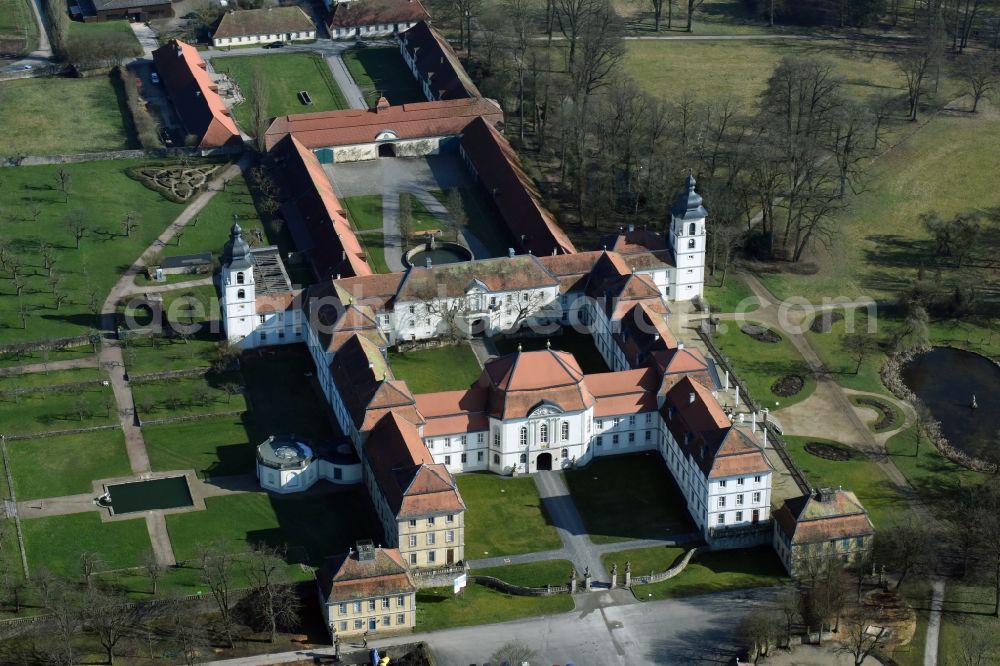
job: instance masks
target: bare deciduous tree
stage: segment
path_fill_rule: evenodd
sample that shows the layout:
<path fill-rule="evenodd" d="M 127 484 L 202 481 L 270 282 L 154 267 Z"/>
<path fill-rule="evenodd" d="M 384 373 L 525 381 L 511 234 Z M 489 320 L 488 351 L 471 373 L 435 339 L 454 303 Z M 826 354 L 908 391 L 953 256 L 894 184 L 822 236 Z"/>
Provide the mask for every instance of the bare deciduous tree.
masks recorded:
<path fill-rule="evenodd" d="M 537 653 L 525 643 L 515 640 L 506 643 L 494 652 L 490 658 L 491 661 L 497 663 L 521 664 L 536 659 Z"/>
<path fill-rule="evenodd" d="M 202 581 L 208 586 L 218 609 L 223 633 L 230 648 L 235 647 L 235 639 L 234 635 L 235 623 L 232 594 L 235 574 L 236 558 L 234 554 L 226 548 L 199 544 L 196 556 L 200 566 Z"/>
<path fill-rule="evenodd" d="M 287 577 L 283 551 L 264 545 L 256 545 L 251 551 L 247 559 L 246 572 L 253 590 L 252 601 L 255 614 L 267 627 L 271 644 L 275 641 L 279 627 L 290 628 L 297 626 L 299 619 L 300 602 Z"/>
<path fill-rule="evenodd" d="M 971 112 L 977 113 L 979 102 L 996 90 L 1000 83 L 1000 63 L 996 56 L 987 56 L 983 55 L 963 61 L 959 68 L 959 76 L 966 86 L 969 95 L 973 101 Z"/>

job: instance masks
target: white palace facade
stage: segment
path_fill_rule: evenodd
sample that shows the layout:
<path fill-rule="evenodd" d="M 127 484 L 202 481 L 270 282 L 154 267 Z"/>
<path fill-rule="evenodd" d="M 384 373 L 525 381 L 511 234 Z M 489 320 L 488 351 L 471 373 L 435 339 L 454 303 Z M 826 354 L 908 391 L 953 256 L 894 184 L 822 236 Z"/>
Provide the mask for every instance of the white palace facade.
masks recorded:
<path fill-rule="evenodd" d="M 272 274 L 268 293 L 259 293 L 258 250 L 250 250 L 235 227 L 222 259 L 223 318 L 230 341 L 245 347 L 304 342 L 313 356 L 320 385 L 343 432 L 350 438 L 361 465 L 361 473 L 385 528 L 387 546 L 399 548 L 410 567 L 434 566 L 463 559 L 464 507 L 452 474 L 483 470 L 505 475 L 584 466 L 596 457 L 645 451 L 658 451 L 676 481 L 691 516 L 706 540 L 720 546 L 770 542 L 771 466 L 752 427 L 735 424 L 717 401 L 718 377 L 701 353 L 676 341 L 666 326 L 669 301 L 702 293 L 706 214 L 691 177 L 673 210 L 668 240 L 650 232 L 624 231 L 609 239 L 602 250 L 540 257 L 529 254 L 329 280 L 302 291 L 282 290 Z M 488 359 L 478 380 L 466 390 L 413 395 L 405 382 L 395 378 L 388 360 L 387 348 L 473 336 L 528 332 L 556 338 L 566 327 L 588 332 L 612 372 L 585 374 L 571 353 L 548 349 L 516 352 Z M 435 537 L 419 536 L 428 530 L 444 530 Z"/>

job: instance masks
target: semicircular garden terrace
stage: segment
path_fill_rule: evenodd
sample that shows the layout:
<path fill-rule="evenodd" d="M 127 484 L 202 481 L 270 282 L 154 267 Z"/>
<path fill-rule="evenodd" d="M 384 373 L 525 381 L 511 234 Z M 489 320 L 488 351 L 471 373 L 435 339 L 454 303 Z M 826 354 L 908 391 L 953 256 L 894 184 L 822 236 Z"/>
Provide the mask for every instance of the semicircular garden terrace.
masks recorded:
<path fill-rule="evenodd" d="M 778 409 L 800 402 L 811 394 L 816 384 L 814 374 L 786 335 L 759 322 L 748 321 L 741 324 L 733 322 L 722 322 L 715 331 L 714 342 L 730 363 L 739 378 L 744 382 L 754 398 L 763 408 Z"/>

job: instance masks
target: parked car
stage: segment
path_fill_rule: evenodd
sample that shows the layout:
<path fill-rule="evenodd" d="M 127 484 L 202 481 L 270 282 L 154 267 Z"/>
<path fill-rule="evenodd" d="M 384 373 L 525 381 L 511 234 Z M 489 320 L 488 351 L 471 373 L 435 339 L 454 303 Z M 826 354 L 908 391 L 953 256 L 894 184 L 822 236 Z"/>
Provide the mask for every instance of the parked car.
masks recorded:
<path fill-rule="evenodd" d="M 24 70 L 32 70 L 33 68 L 33 66 L 29 64 L 24 64 L 21 69 Z"/>
<path fill-rule="evenodd" d="M 173 141 L 166 129 L 161 127 L 159 131 L 159 136 L 161 140 L 166 147 L 173 147 Z"/>
<path fill-rule="evenodd" d="M 158 84 L 160 83 L 160 79 L 158 73 L 154 71 L 150 74 L 150 79 L 153 84 Z"/>
<path fill-rule="evenodd" d="M 286 45 L 285 44 L 284 42 L 279 40 L 280 41 L 275 41 L 268 44 L 265 48 L 282 48 Z"/>

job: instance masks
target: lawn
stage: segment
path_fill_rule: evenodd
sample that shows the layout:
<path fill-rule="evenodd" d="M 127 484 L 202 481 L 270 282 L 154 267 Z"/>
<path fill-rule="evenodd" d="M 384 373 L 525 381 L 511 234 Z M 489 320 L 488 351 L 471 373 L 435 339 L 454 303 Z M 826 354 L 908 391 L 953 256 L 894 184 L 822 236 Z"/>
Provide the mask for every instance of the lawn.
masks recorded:
<path fill-rule="evenodd" d="M 418 235 L 423 232 L 432 231 L 443 231 L 444 226 L 440 220 L 422 203 L 414 197 L 411 198 L 414 235 Z M 400 194 L 401 199 L 404 194 Z"/>
<path fill-rule="evenodd" d="M 382 205 L 382 195 L 361 195 L 340 199 L 356 232 L 379 231 L 383 230 Z"/>
<path fill-rule="evenodd" d="M 117 150 L 138 147 L 124 119 L 128 113 L 119 83 L 108 76 L 96 76 L 89 78 L 74 78 L 52 77 L 13 80 L 0 83 L 0 115 L 5 121 L 0 127 L 0 155 L 12 156 L 20 154 L 31 155 L 68 154 Z M 91 192 L 105 194 L 110 188 L 107 183 L 101 189 Z M 79 189 L 81 193 L 87 191 L 81 182 Z M 32 193 L 16 192 L 27 197 Z M 4 177 L 8 183 L 16 178 Z"/>
<path fill-rule="evenodd" d="M 377 273 L 389 273 L 391 271 L 386 262 L 384 254 L 384 235 L 380 232 L 376 233 L 372 232 L 358 235 L 358 238 L 361 242 L 367 254 L 367 261 L 371 268 Z"/>
<path fill-rule="evenodd" d="M 396 378 L 406 381 L 411 391 L 415 394 L 454 390 L 464 390 L 477 380 L 481 373 L 481 368 L 470 346 L 465 342 L 452 345 L 407 352 L 389 351 L 390 366 Z"/>
<path fill-rule="evenodd" d="M 472 570 L 473 575 L 493 576 L 511 584 L 526 587 L 539 587 L 568 585 L 570 574 L 574 567 L 571 561 L 560 559 L 523 564 L 479 569 Z"/>
<path fill-rule="evenodd" d="M 784 438 L 790 455 L 801 470 L 812 487 L 842 487 L 846 490 L 853 491 L 868 511 L 876 529 L 909 518 L 910 510 L 904 493 L 890 482 L 876 464 L 857 452 L 835 442 L 831 444 L 852 452 L 852 459 L 845 461 L 833 461 L 818 457 L 806 451 L 804 447 L 810 441 L 831 443 L 818 438 L 789 436 Z"/>
<path fill-rule="evenodd" d="M 203 209 L 184 227 L 183 234 L 165 247 L 162 252 L 164 257 L 210 252 L 216 256 L 221 255 L 224 244 L 228 241 L 233 223 L 237 221 L 243 232 L 243 236 L 252 247 L 269 244 L 263 225 L 260 220 L 245 178 L 241 176 L 229 181 L 225 190 L 218 191 Z"/>
<path fill-rule="evenodd" d="M 94 349 L 90 345 L 78 347 L 68 347 L 45 350 L 18 351 L 0 352 L 0 368 L 7 368 L 16 366 L 40 364 L 45 363 L 80 359 L 94 356 Z"/>
<path fill-rule="evenodd" d="M 213 59 L 212 63 L 217 72 L 228 74 L 236 82 L 244 96 L 249 96 L 252 90 L 251 81 L 255 70 L 264 83 L 265 93 L 265 110 L 269 117 L 300 113 L 347 109 L 349 106 L 334 80 L 327 64 L 318 54 L 290 53 L 261 56 L 234 56 Z M 249 103 L 242 103 L 233 110 L 237 121 L 245 131 L 251 131 Z M 313 103 L 310 107 L 305 105 L 298 99 L 298 91 L 308 91 Z"/>
<path fill-rule="evenodd" d="M 785 56 L 818 55 L 830 60 L 835 74 L 845 79 L 847 92 L 863 99 L 887 89 L 903 94 L 903 80 L 889 56 L 888 47 L 876 41 L 814 38 L 801 40 L 709 41 L 632 41 L 627 43 L 625 66 L 642 89 L 675 102 L 686 92 L 698 102 L 710 102 L 730 96 L 743 110 L 753 107 L 780 59 Z"/>
<path fill-rule="evenodd" d="M 238 387 L 242 381 L 239 373 L 227 373 L 218 375 L 210 373 L 204 376 L 184 377 L 175 377 L 159 380 L 132 384 L 133 394 L 140 419 L 144 421 L 185 416 L 203 416 L 245 410 L 247 406 L 242 391 L 229 396 L 223 388 L 228 385 Z"/>
<path fill-rule="evenodd" d="M 423 93 L 406 64 L 397 47 L 352 49 L 343 52 L 343 60 L 349 72 L 361 90 L 367 102 L 373 106 L 377 99 L 376 91 L 389 100 L 390 104 L 395 105 L 427 101 Z"/>
<path fill-rule="evenodd" d="M 745 3 L 738 0 L 705 0 L 696 11 L 694 25 L 696 35 L 756 34 L 782 32 L 785 27 L 778 25 L 770 28 L 762 16 L 756 15 Z M 626 20 L 626 28 L 630 33 L 640 35 L 656 35 L 653 14 L 648 5 L 621 0 L 617 0 L 613 3 L 618 12 Z M 668 31 L 667 24 L 668 7 L 664 6 L 659 35 L 686 34 L 686 10 L 683 4 L 674 5 L 672 27 Z"/>
<path fill-rule="evenodd" d="M 153 472 L 187 469 L 194 469 L 200 478 L 207 478 L 250 473 L 254 471 L 256 448 L 248 439 L 243 420 L 244 416 L 210 418 L 193 421 L 143 427 L 143 433 Z"/>
<path fill-rule="evenodd" d="M 725 284 L 720 286 L 721 277 L 706 276 L 704 295 L 711 307 L 712 313 L 751 312 L 759 308 L 759 303 L 743 279 L 731 272 L 726 277 Z"/>
<path fill-rule="evenodd" d="M 11 435 L 37 433 L 114 424 L 119 422 L 111 388 L 96 385 L 92 388 L 42 393 L 38 392 L 15 396 L 0 397 L 0 434 Z"/>
<path fill-rule="evenodd" d="M 22 54 L 30 52 L 37 46 L 38 36 L 38 25 L 29 4 L 32 0 L 0 0 L 0 53 Z"/>
<path fill-rule="evenodd" d="M 925 437 L 921 437 L 918 444 L 915 427 L 911 427 L 889 438 L 886 444 L 886 448 L 894 464 L 918 493 L 932 508 L 941 506 L 955 497 L 956 491 L 963 487 L 967 488 L 984 482 L 989 476 L 962 467 L 952 462 L 940 454 L 934 446 L 929 443 Z"/>
<path fill-rule="evenodd" d="M 186 341 L 178 338 L 169 339 L 136 337 L 130 338 L 123 351 L 126 365 L 131 376 L 167 371 L 202 367 L 207 368 L 218 358 L 219 338 L 206 336 L 193 338 Z"/>
<path fill-rule="evenodd" d="M 79 21 L 69 21 L 69 39 L 86 36 L 108 41 L 118 39 L 134 43 L 135 48 L 142 49 L 127 20 L 118 20 L 116 21 L 105 21 L 86 23 Z"/>
<path fill-rule="evenodd" d="M 83 552 L 93 552 L 98 554 L 102 562 L 101 570 L 106 570 L 140 566 L 143 556 L 151 549 L 145 520 L 141 519 L 107 522 L 102 522 L 96 512 L 39 518 L 21 521 L 30 569 L 35 570 L 43 566 L 58 574 L 79 578 L 79 555 Z"/>
<path fill-rule="evenodd" d="M 0 280 L 0 344 L 84 334 L 96 323 L 93 313 L 122 273 L 183 209 L 128 177 L 124 170 L 143 162 L 131 161 L 102 161 L 61 166 L 28 166 L 3 170 L 0 192 L 0 210 L 7 211 L 8 217 L 0 228 L 3 244 L 12 249 L 24 266 L 25 286 L 20 299 L 15 295 L 15 283 L 7 270 Z M 43 244 L 50 245 L 57 290 L 67 298 L 57 308 L 47 271 L 41 266 Z M 124 235 L 121 224 L 124 214 L 132 209 L 139 212 L 140 225 L 129 236 Z M 80 220 L 84 229 L 79 251 L 66 222 L 67 218 Z M 57 186 L 57 174 L 61 168 L 69 175 L 68 202 Z M 28 307 L 26 319 L 22 322 L 19 310 L 19 301 Z M 36 205 L 39 218 L 33 220 Z M 64 108 L 75 108 L 68 101 Z"/>
<path fill-rule="evenodd" d="M 566 330 L 559 335 L 548 338 L 517 338 L 499 339 L 494 342 L 501 355 L 517 352 L 519 345 L 523 351 L 534 351 L 547 348 L 547 344 L 551 344 L 552 349 L 571 353 L 585 374 L 591 374 L 608 372 L 609 368 L 594 343 L 591 335 L 570 330 Z"/>
<path fill-rule="evenodd" d="M 676 564 L 684 555 L 687 549 L 678 547 L 651 547 L 619 551 L 606 554 L 602 556 L 602 563 L 609 573 L 613 564 L 617 564 L 619 568 L 620 581 L 624 581 L 624 570 L 626 561 L 631 563 L 632 573 L 637 576 L 664 572 Z"/>
<path fill-rule="evenodd" d="M 741 380 L 746 384 L 753 396 L 761 405 L 776 409 L 780 406 L 786 407 L 807 398 L 815 387 L 815 376 L 793 345 L 784 337 L 777 343 L 761 342 L 742 332 L 740 322 L 721 322 L 715 335 L 715 342 Z M 803 389 L 793 396 L 779 396 L 772 391 L 772 387 L 779 379 L 789 375 L 800 375 L 805 381 Z M 748 325 L 759 325 L 748 321 Z"/>
<path fill-rule="evenodd" d="M 965 663 L 961 646 L 970 641 L 975 641 L 977 635 L 996 636 L 1000 631 L 1000 620 L 992 616 L 994 601 L 993 590 L 989 587 L 975 587 L 950 581 L 946 587 L 939 643 L 939 663 L 951 664 Z"/>
<path fill-rule="evenodd" d="M 771 546 L 760 546 L 753 549 L 714 551 L 695 556 L 681 573 L 670 579 L 658 583 L 634 586 L 633 593 L 641 600 L 655 600 L 720 592 L 729 590 L 780 585 L 788 581 L 787 575 Z"/>
<path fill-rule="evenodd" d="M 93 479 L 127 476 L 132 474 L 121 430 L 115 429 L 52 437 L 13 441 L 6 444 L 17 498 L 21 501 L 91 492 Z"/>
<path fill-rule="evenodd" d="M 467 228 L 487 249 L 491 257 L 505 256 L 509 248 L 513 246 L 508 229 L 504 223 L 496 213 L 493 204 L 485 199 L 480 187 L 457 188 L 461 197 L 467 220 Z M 430 193 L 444 205 L 447 205 L 448 194 L 439 190 L 435 190 Z"/>
<path fill-rule="evenodd" d="M 106 378 L 102 371 L 96 367 L 65 370 L 56 370 L 16 375 L 0 376 L 0 392 L 19 389 L 35 389 L 45 387 L 91 382 L 95 383 Z"/>
<path fill-rule="evenodd" d="M 475 584 L 467 586 L 459 596 L 453 595 L 451 588 L 428 588 L 417 591 L 416 627 L 417 631 L 432 631 L 444 628 L 502 622 L 534 616 L 568 612 L 575 608 L 572 596 L 565 594 L 543 597 L 512 596 Z"/>
<path fill-rule="evenodd" d="M 562 546 L 556 530 L 545 515 L 534 481 L 528 477 L 509 478 L 487 473 L 475 474 L 464 474 L 457 477 L 458 486 L 467 507 L 465 534 L 465 551 L 467 559 L 477 559 L 556 549 Z"/>
<path fill-rule="evenodd" d="M 832 222 L 842 232 L 831 252 L 818 252 L 816 260 L 820 270 L 815 275 L 765 274 L 759 277 L 778 297 L 802 296 L 816 303 L 825 296 L 892 298 L 914 278 L 922 262 L 932 277 L 939 266 L 942 274 L 934 280 L 948 288 L 958 277 L 951 261 L 939 259 L 919 220 L 920 215 L 934 210 L 945 219 L 970 210 L 989 210 L 1000 205 L 1000 195 L 995 176 L 1000 166 L 1000 114 L 987 105 L 985 112 L 973 116 L 965 113 L 939 114 L 871 165 L 865 177 L 865 191 L 853 198 L 849 209 Z M 972 269 L 969 279 L 979 279 L 984 292 L 995 288 L 999 277 L 995 268 Z M 980 245 L 983 257 L 972 262 L 990 266 L 989 244 Z M 965 109 L 966 101 L 952 105 Z"/>
<path fill-rule="evenodd" d="M 687 532 L 693 529 L 682 497 L 663 461 L 657 453 L 646 453 L 597 459 L 586 468 L 565 472 L 565 478 L 574 502 L 582 517 L 592 541 L 599 544 L 646 538 L 662 538 L 667 535 Z"/>
<path fill-rule="evenodd" d="M 171 514 L 166 516 L 167 525 L 176 558 L 181 562 L 195 557 L 198 543 L 218 543 L 239 548 L 247 544 L 262 543 L 287 548 L 287 562 L 320 566 L 324 557 L 347 551 L 360 539 L 381 540 L 368 495 L 360 486 L 332 494 L 300 496 L 282 498 L 262 493 L 246 493 L 207 498 L 205 511 Z"/>
<path fill-rule="evenodd" d="M 828 332 L 821 333 L 808 329 L 804 334 L 811 346 L 840 385 L 850 388 L 875 393 L 889 394 L 881 381 L 880 372 L 885 356 L 880 350 L 869 354 L 859 368 L 856 356 L 843 350 L 843 340 L 848 333 L 868 334 L 868 315 L 866 309 L 860 308 L 854 311 L 846 310 L 834 311 L 845 316 L 845 320 L 834 322 Z M 869 335 L 878 342 L 882 342 L 877 331 Z"/>

